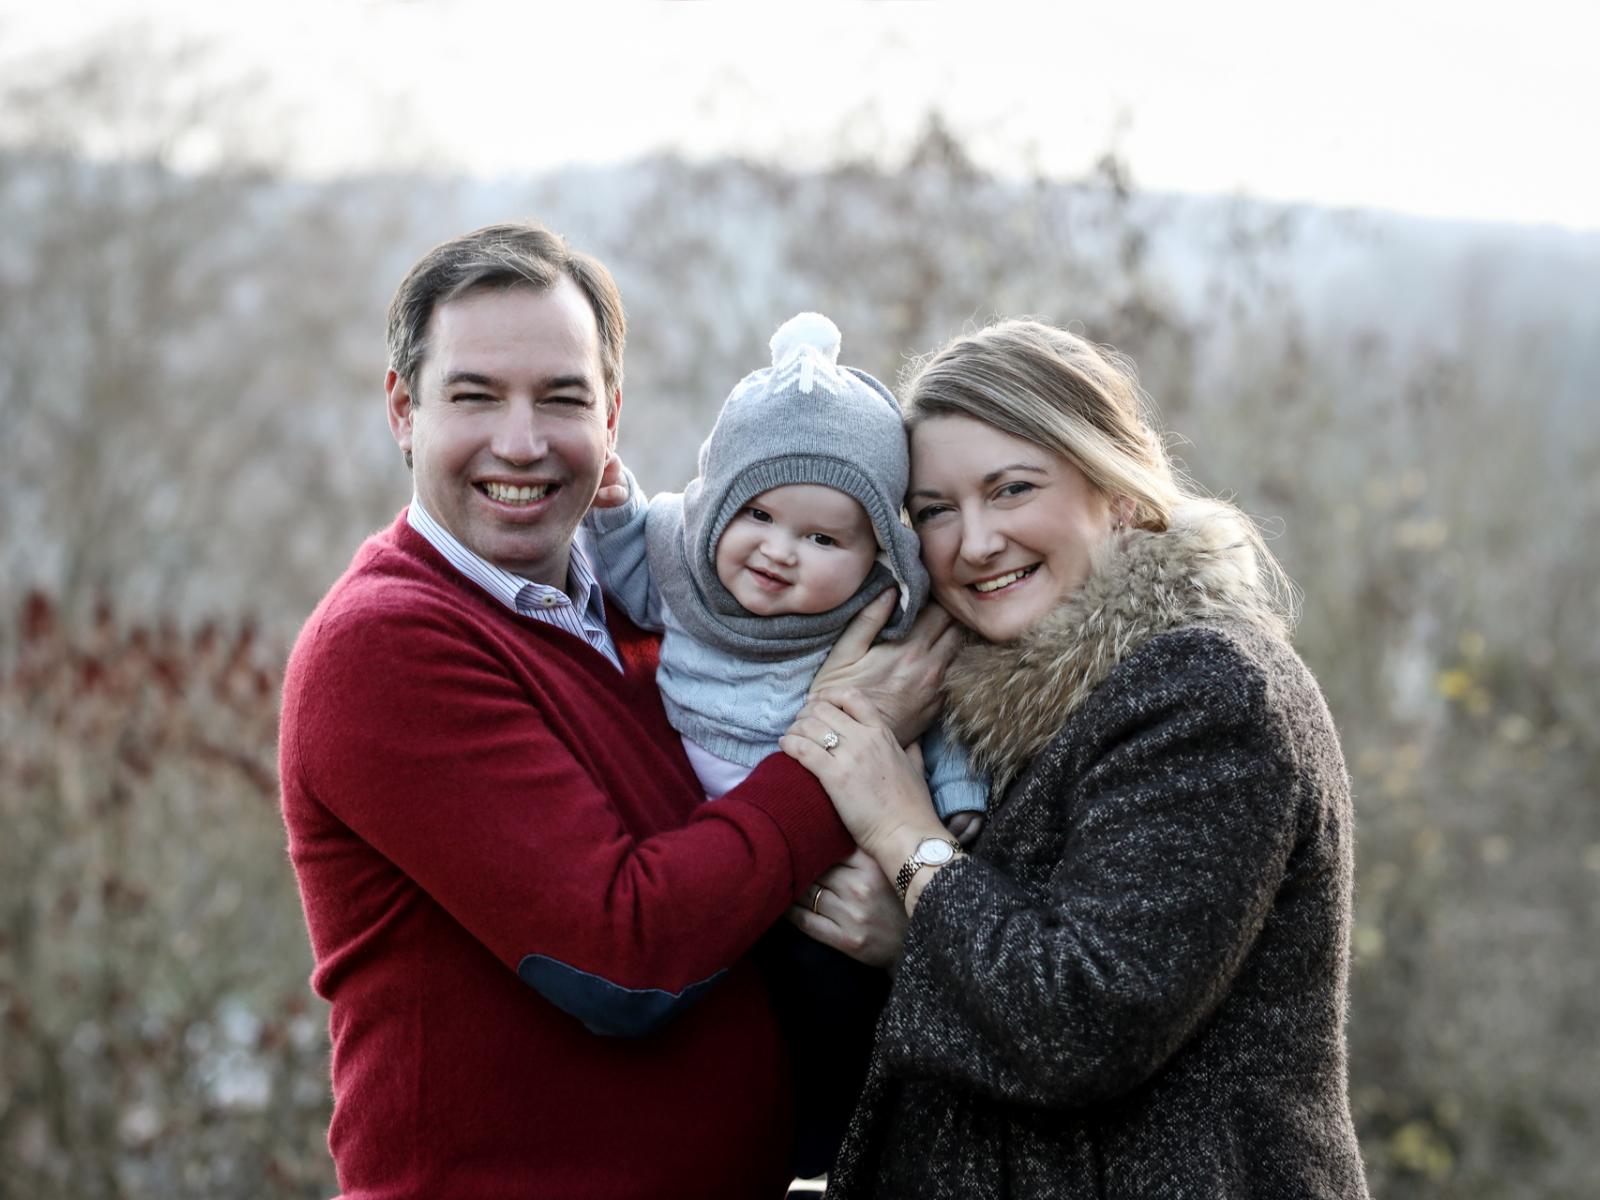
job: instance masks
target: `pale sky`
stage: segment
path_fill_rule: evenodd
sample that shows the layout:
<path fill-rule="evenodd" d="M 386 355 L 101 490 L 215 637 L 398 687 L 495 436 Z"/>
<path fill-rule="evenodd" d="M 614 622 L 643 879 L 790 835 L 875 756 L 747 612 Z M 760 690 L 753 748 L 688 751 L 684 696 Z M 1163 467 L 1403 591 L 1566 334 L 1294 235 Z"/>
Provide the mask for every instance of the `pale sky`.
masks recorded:
<path fill-rule="evenodd" d="M 735 153 L 807 167 L 846 150 L 895 162 L 929 110 L 937 108 L 979 161 L 1009 173 L 1036 164 L 1055 176 L 1080 176 L 1114 139 L 1143 187 L 1600 229 L 1600 4 L 1549 0 L 1364 3 L 958 3 L 947 0 L 832 3 L 497 3 L 490 0 L 284 0 L 270 4 L 149 0 L 0 0 L 0 65 L 144 19 L 159 39 L 199 34 L 215 42 L 220 73 L 259 69 L 269 78 L 270 99 L 292 113 L 286 132 L 299 168 L 319 174 L 402 163 L 504 177 L 573 162 L 613 162 L 667 149 L 698 156 Z"/>

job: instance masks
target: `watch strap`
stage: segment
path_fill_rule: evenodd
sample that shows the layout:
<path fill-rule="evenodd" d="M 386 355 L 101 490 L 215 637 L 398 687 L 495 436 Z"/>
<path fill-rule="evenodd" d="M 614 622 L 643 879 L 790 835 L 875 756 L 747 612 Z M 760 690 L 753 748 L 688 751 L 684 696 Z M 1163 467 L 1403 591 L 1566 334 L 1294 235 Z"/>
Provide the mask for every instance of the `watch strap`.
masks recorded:
<path fill-rule="evenodd" d="M 918 871 L 931 864 L 920 857 L 921 843 L 917 847 L 901 866 L 893 882 L 899 898 L 903 903 L 906 897 L 910 884 Z M 949 839 L 946 843 L 951 847 L 953 852 L 951 857 L 938 865 L 946 865 L 965 853 L 958 842 Z"/>

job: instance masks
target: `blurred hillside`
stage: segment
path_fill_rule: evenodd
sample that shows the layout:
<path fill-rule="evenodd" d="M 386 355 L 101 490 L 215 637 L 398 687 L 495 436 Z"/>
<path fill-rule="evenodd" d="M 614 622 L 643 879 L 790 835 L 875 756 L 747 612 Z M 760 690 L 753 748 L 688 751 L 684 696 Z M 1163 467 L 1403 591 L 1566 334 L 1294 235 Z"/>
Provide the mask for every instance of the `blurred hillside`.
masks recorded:
<path fill-rule="evenodd" d="M 1451 224 L 1380 214 L 1280 208 L 1234 199 L 1147 195 L 1131 189 L 1114 159 L 1087 181 L 1004 181 L 977 175 L 935 122 L 910 164 L 796 176 L 737 161 L 696 164 L 664 159 L 511 182 L 378 178 L 313 187 L 255 173 L 185 176 L 152 162 L 97 166 L 58 151 L 1 152 L 0 414 L 15 437 L 14 478 L 0 501 L 0 588 L 8 599 L 41 585 L 80 612 L 109 594 L 140 613 L 227 611 L 246 604 L 277 630 L 292 629 L 364 534 L 391 517 L 410 491 L 381 415 L 384 309 L 394 284 L 421 249 L 450 234 L 508 216 L 535 215 L 610 264 L 631 314 L 622 448 L 649 487 L 680 487 L 730 383 L 762 362 L 771 328 L 802 307 L 829 311 L 845 331 L 845 356 L 887 378 L 958 330 L 998 315 L 1031 314 L 1072 325 L 1131 354 L 1170 427 L 1195 443 L 1187 458 L 1204 484 L 1235 491 L 1260 514 L 1283 516 L 1307 466 L 1353 486 L 1288 529 L 1287 555 L 1325 535 L 1365 480 L 1413 467 L 1441 482 L 1485 451 L 1465 434 L 1395 441 L 1425 409 L 1464 420 L 1462 387 L 1481 416 L 1506 422 L 1488 445 L 1520 458 L 1490 472 L 1557 477 L 1583 487 L 1600 363 L 1600 235 L 1527 227 Z M 1242 418 L 1256 432 L 1317 420 L 1318 439 L 1266 457 L 1236 431 Z"/>
<path fill-rule="evenodd" d="M 155 104 L 145 79 L 110 58 L 67 80 L 0 83 L 0 421 L 12 437 L 0 509 L 0 1094 L 0 1196 L 326 1195 L 326 1041 L 274 802 L 274 697 L 286 641 L 366 533 L 390 520 L 410 491 L 381 414 L 384 305 L 407 265 L 438 239 L 504 217 L 537 216 L 613 267 L 630 311 L 622 451 L 649 487 L 679 486 L 728 387 L 763 360 L 770 330 L 803 307 L 827 311 L 845 332 L 844 357 L 885 377 L 971 323 L 1024 312 L 1072 325 L 1131 354 L 1195 478 L 1266 519 L 1306 601 L 1298 639 L 1339 720 L 1361 810 L 1351 1083 L 1375 1194 L 1391 1197 L 1579 1197 L 1600 1177 L 1593 1031 L 1600 1022 L 1600 689 L 1594 601 L 1600 582 L 1600 235 L 1145 194 L 1113 155 L 1077 180 L 1003 180 L 981 173 L 935 117 L 908 159 L 799 175 L 745 162 L 652 161 L 491 183 L 400 175 L 319 186 L 287 182 L 267 161 L 178 170 L 197 117 L 240 101 L 227 95 Z"/>

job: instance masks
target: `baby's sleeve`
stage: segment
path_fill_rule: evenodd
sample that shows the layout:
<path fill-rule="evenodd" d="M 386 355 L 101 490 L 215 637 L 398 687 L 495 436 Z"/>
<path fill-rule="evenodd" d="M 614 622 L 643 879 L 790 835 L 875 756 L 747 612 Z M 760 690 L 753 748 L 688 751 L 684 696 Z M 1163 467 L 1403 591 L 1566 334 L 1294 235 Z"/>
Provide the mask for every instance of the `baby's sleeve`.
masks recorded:
<path fill-rule="evenodd" d="M 644 629 L 660 631 L 663 627 L 661 598 L 650 573 L 647 552 L 647 528 L 650 506 L 631 472 L 624 467 L 623 472 L 627 488 L 627 499 L 621 506 L 605 509 L 591 508 L 584 518 L 584 527 L 592 537 L 596 554 L 595 571 L 606 602 L 618 605 L 633 623 Z"/>
<path fill-rule="evenodd" d="M 923 735 L 921 746 L 928 784 L 938 816 L 946 821 L 959 812 L 982 812 L 986 810 L 989 780 L 976 770 L 963 747 L 949 733 L 941 722 Z"/>

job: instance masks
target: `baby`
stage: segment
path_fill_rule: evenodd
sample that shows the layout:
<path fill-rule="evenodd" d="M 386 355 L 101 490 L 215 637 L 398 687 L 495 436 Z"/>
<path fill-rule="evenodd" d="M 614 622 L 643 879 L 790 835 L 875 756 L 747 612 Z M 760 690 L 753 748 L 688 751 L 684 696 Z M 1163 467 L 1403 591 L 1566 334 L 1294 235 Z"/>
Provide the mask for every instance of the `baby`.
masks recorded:
<path fill-rule="evenodd" d="M 624 471 L 628 498 L 617 508 L 592 510 L 585 522 L 594 537 L 602 592 L 639 626 L 663 631 L 658 680 L 669 719 L 680 735 L 708 799 L 726 794 L 771 752 L 804 703 L 811 680 L 846 623 L 888 587 L 897 587 L 901 601 L 883 636 L 891 641 L 904 635 L 928 593 L 916 535 L 899 519 L 910 466 L 900 411 L 889 389 L 863 370 L 839 366 L 840 332 L 826 316 L 805 312 L 785 323 L 771 339 L 772 367 L 748 374 L 731 392 L 699 457 L 699 474 L 683 492 L 645 500 L 630 472 Z M 921 745 L 935 807 L 965 843 L 976 837 L 987 783 L 973 774 L 960 750 L 934 729 Z"/>
<path fill-rule="evenodd" d="M 827 317 L 805 312 L 785 323 L 771 339 L 772 366 L 746 376 L 731 392 L 699 457 L 699 473 L 682 494 L 662 494 L 647 502 L 626 470 L 626 498 L 619 507 L 591 510 L 585 522 L 595 540 L 597 573 L 605 595 L 640 626 L 663 631 L 657 678 L 668 717 L 678 732 L 707 797 L 714 800 L 738 785 L 777 745 L 802 706 L 814 675 L 847 622 L 885 590 L 898 589 L 900 603 L 883 636 L 903 637 L 928 593 L 916 534 L 899 519 L 910 468 L 900 410 L 890 391 L 866 372 L 837 364 L 841 334 Z M 756 949 L 795 1068 L 797 1175 L 816 1175 L 830 1166 L 864 1078 L 875 1018 L 887 990 L 887 974 L 863 966 L 780 922 Z M 936 729 L 921 741 L 935 807 L 964 844 L 977 837 L 988 784 L 970 771 L 965 755 Z"/>

